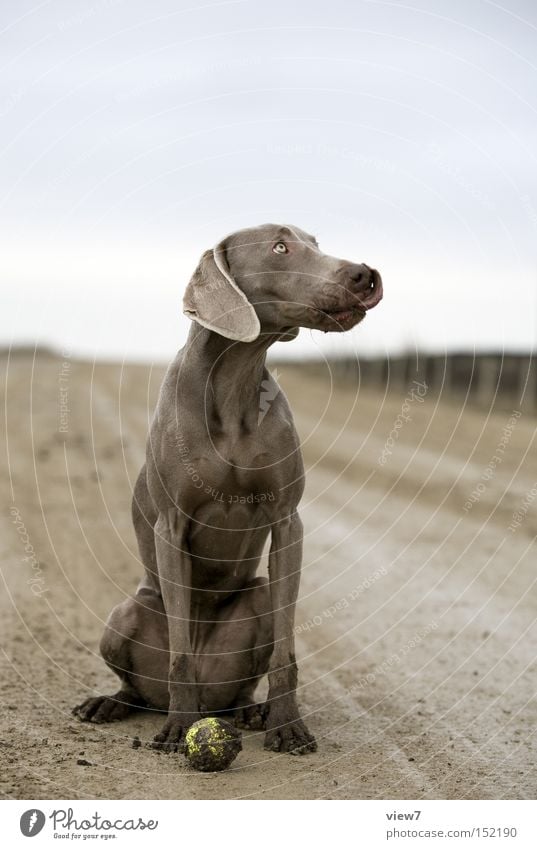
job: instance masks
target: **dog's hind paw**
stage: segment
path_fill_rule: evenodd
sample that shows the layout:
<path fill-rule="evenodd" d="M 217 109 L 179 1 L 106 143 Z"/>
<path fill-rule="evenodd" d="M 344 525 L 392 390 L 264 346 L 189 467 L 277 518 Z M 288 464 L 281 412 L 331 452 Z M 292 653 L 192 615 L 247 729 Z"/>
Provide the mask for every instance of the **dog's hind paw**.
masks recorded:
<path fill-rule="evenodd" d="M 266 703 L 255 704 L 247 705 L 235 708 L 233 714 L 236 726 L 240 728 L 255 730 L 262 730 L 266 728 L 266 724 L 268 712 Z"/>
<path fill-rule="evenodd" d="M 120 692 L 112 696 L 106 696 L 90 697 L 72 710 L 72 714 L 82 721 L 90 722 L 99 724 L 108 722 L 119 721 L 127 717 L 138 705 L 133 698 L 132 694 Z"/>

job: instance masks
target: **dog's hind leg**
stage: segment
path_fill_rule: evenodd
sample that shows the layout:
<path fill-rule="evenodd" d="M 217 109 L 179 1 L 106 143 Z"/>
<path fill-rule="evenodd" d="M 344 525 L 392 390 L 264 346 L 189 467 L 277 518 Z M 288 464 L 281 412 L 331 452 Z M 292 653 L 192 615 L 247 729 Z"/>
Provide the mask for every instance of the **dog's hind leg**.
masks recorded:
<path fill-rule="evenodd" d="M 203 641 L 203 648 L 197 659 L 201 713 L 233 713 L 237 724 L 244 727 L 259 728 L 264 727 L 265 706 L 256 703 L 254 696 L 260 678 L 267 672 L 273 648 L 272 625 L 269 590 L 266 578 L 256 578 L 235 594 L 234 598 L 218 609 L 218 620 L 210 626 L 210 636 Z"/>
<path fill-rule="evenodd" d="M 109 617 L 100 645 L 100 651 L 106 663 L 119 678 L 122 683 L 117 693 L 109 696 L 90 697 L 72 712 L 82 720 L 100 723 L 122 719 L 138 708 L 145 707 L 167 711 L 169 702 L 168 683 L 169 658 L 167 621 L 162 599 L 150 589 L 141 588 L 134 598 L 129 598 L 114 608 Z"/>
<path fill-rule="evenodd" d="M 251 680 L 247 679 L 240 688 L 234 704 L 233 709 L 236 724 L 240 727 L 258 730 L 265 728 L 268 711 L 268 707 L 265 702 L 258 702 L 255 698 L 255 692 L 262 676 L 267 673 L 273 649 L 273 634 L 269 586 L 266 578 L 257 578 L 251 582 L 251 590 L 247 602 L 254 613 L 256 620 L 255 636 L 251 656 Z"/>
<path fill-rule="evenodd" d="M 120 688 L 115 694 L 87 698 L 84 702 L 73 709 L 73 714 L 82 720 L 97 723 L 116 721 L 123 719 L 136 709 L 143 706 L 145 702 L 132 682 L 130 672 L 132 667 L 131 648 L 131 640 L 136 637 L 137 627 L 137 617 L 132 605 L 136 605 L 136 599 L 128 599 L 114 608 L 110 615 L 100 643 L 100 651 L 106 663 L 118 676 L 121 682 Z"/>
<path fill-rule="evenodd" d="M 153 529 L 157 516 L 147 489 L 145 465 L 138 476 L 133 495 L 132 514 L 141 559 L 145 568 L 145 574 L 136 597 L 124 601 L 111 612 L 100 644 L 100 651 L 107 664 L 120 678 L 121 687 L 114 695 L 91 697 L 73 709 L 73 714 L 83 720 L 99 723 L 123 719 L 133 710 L 146 704 L 148 700 L 143 697 L 132 673 L 135 664 L 142 673 L 145 640 L 157 636 L 154 641 L 160 645 L 160 631 L 167 633 L 166 622 L 151 615 L 144 615 L 145 611 L 151 614 L 154 608 L 163 608 L 158 596 L 159 592 Z M 161 653 L 151 657 L 151 662 L 160 668 Z M 157 687 L 159 697 L 161 687 Z M 148 665 L 147 674 L 151 673 Z"/>

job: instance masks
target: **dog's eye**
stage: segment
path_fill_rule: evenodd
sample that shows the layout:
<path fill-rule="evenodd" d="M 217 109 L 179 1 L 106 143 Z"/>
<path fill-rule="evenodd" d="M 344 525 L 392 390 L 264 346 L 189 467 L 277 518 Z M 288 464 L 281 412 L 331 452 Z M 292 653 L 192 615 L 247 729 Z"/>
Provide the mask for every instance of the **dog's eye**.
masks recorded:
<path fill-rule="evenodd" d="M 272 249 L 274 253 L 280 254 L 284 254 L 288 252 L 288 249 L 284 242 L 277 242 Z"/>

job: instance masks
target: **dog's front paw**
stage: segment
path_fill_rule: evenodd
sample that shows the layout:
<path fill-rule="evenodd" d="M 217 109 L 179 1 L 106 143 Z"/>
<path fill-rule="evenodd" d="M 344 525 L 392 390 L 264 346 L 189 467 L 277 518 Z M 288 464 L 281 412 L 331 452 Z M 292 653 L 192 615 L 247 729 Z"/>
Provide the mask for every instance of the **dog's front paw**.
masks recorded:
<path fill-rule="evenodd" d="M 298 717 L 285 721 L 277 722 L 275 717 L 271 720 L 269 712 L 269 719 L 267 725 L 267 732 L 265 736 L 264 748 L 276 752 L 287 752 L 293 755 L 301 755 L 317 751 L 317 744 L 315 738 L 308 730 L 303 720 Z"/>
<path fill-rule="evenodd" d="M 161 731 L 155 736 L 150 746 L 151 748 L 168 753 L 175 752 L 184 752 L 185 736 L 190 726 L 201 717 L 196 714 L 180 714 L 182 715 L 169 716 Z"/>

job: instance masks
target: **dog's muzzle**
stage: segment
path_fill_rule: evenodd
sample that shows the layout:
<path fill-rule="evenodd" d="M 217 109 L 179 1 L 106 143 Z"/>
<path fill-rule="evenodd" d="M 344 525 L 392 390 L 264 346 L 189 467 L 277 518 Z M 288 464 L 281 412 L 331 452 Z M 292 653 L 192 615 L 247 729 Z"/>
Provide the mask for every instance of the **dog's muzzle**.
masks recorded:
<path fill-rule="evenodd" d="M 348 290 L 354 297 L 355 301 L 366 311 L 371 309 L 379 303 L 383 295 L 382 279 L 378 271 L 364 264 L 349 264 L 346 269 L 347 283 Z"/>

